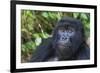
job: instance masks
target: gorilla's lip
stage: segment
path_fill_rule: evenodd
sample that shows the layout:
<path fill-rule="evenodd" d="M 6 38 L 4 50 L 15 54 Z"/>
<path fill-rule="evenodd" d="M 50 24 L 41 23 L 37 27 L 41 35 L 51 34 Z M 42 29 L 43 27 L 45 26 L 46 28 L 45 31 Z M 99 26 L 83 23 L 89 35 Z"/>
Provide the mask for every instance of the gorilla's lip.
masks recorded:
<path fill-rule="evenodd" d="M 70 45 L 63 44 L 59 44 L 58 47 L 61 48 L 70 48 Z"/>
<path fill-rule="evenodd" d="M 58 45 L 59 48 L 65 48 L 66 46 L 62 44 Z"/>

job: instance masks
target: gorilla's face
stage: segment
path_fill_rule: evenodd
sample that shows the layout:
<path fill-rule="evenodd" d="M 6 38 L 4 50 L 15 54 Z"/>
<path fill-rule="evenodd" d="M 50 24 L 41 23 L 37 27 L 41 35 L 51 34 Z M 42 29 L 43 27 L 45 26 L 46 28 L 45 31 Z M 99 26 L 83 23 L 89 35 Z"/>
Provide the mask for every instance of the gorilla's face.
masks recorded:
<path fill-rule="evenodd" d="M 64 58 L 67 59 L 69 58 L 76 53 L 79 48 L 79 47 L 81 44 L 83 40 L 82 39 L 82 24 L 76 20 L 71 21 L 71 22 L 66 19 L 64 20 L 62 22 L 62 20 L 59 22 L 54 33 L 56 33 L 52 36 L 54 36 L 53 39 L 54 37 L 53 42 L 53 47 L 55 48 L 56 52 L 56 53 L 59 57 L 60 59 L 60 57 L 64 59 Z"/>
<path fill-rule="evenodd" d="M 58 48 L 64 49 L 65 48 L 70 48 L 71 46 L 71 39 L 75 34 L 75 29 L 73 27 L 69 26 L 64 26 L 66 27 L 59 27 L 58 30 L 57 34 L 58 36 L 57 44 Z"/>

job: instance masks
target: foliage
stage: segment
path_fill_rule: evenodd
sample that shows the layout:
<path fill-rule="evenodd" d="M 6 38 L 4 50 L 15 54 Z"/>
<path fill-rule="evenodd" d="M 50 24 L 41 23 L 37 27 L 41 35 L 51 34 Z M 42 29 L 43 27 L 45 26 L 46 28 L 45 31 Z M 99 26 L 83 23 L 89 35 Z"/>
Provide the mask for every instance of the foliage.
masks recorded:
<path fill-rule="evenodd" d="M 43 38 L 47 38 L 52 36 L 52 31 L 55 26 L 57 21 L 61 19 L 61 18 L 66 16 L 71 17 L 78 19 L 80 19 L 82 22 L 83 23 L 86 34 L 85 33 L 86 37 L 89 37 L 90 29 L 90 17 L 89 13 L 83 13 L 67 12 L 56 12 L 52 11 L 54 12 L 50 11 L 39 11 L 25 10 L 21 10 L 21 50 L 22 62 L 24 62 L 23 59 L 26 60 L 28 60 L 25 58 L 27 58 L 34 52 L 36 48 L 41 42 Z"/>

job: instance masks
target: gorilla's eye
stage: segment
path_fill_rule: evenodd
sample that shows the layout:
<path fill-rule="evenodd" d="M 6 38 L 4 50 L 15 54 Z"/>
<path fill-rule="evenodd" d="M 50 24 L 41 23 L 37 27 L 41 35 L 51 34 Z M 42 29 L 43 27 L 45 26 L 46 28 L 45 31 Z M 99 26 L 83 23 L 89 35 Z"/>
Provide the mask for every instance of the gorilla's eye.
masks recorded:
<path fill-rule="evenodd" d="M 75 31 L 74 27 L 70 26 L 64 26 L 66 27 L 62 27 L 58 28 L 58 31 L 62 32 L 66 32 L 70 33 L 75 32 Z"/>
<path fill-rule="evenodd" d="M 74 32 L 76 30 L 72 27 L 70 26 L 68 27 L 67 27 L 66 31 L 70 32 Z"/>

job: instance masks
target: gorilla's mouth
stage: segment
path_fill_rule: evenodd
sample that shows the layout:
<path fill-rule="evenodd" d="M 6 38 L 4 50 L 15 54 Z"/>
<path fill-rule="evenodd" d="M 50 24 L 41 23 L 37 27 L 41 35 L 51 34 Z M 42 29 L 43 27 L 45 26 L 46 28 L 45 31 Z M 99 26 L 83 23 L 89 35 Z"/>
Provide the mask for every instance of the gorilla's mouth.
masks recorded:
<path fill-rule="evenodd" d="M 70 41 L 69 42 L 65 43 L 67 42 L 61 43 L 63 42 L 58 42 L 57 44 L 58 48 L 71 48 L 72 45 Z"/>
<path fill-rule="evenodd" d="M 71 45 L 65 44 L 59 44 L 58 46 L 59 50 L 60 48 L 63 49 L 67 49 L 71 48 Z"/>
<path fill-rule="evenodd" d="M 60 45 L 62 44 L 58 45 L 58 48 L 66 48 L 66 46 L 64 45 Z"/>

